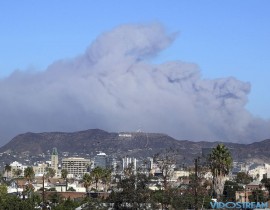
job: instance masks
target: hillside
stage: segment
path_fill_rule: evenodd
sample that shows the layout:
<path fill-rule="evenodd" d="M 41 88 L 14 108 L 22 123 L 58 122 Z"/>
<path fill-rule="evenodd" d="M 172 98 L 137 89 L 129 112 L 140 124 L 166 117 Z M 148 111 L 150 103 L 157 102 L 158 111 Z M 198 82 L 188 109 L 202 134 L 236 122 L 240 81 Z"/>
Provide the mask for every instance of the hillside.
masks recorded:
<path fill-rule="evenodd" d="M 110 155 L 114 155 L 122 157 L 127 155 L 131 156 L 140 157 L 152 156 L 157 153 L 166 149 L 171 148 L 177 151 L 179 155 L 179 160 L 182 160 L 187 163 L 192 163 L 194 158 L 201 155 L 202 148 L 211 148 L 218 144 L 218 142 L 210 142 L 204 141 L 200 142 L 196 142 L 185 140 L 177 140 L 165 134 L 136 132 L 116 133 L 111 133 L 97 129 L 90 129 L 88 130 L 68 133 L 62 132 L 30 133 L 21 134 L 12 139 L 9 143 L 0 148 L 0 153 L 11 151 L 18 153 L 22 153 L 27 151 L 32 155 L 36 155 L 44 153 L 54 147 L 58 149 L 59 153 L 64 152 L 75 153 L 79 154 L 83 153 L 93 155 L 98 151 L 102 151 Z M 270 162 L 270 139 L 249 144 L 223 143 L 230 148 L 235 160 L 249 160 L 259 162 L 261 161 Z"/>

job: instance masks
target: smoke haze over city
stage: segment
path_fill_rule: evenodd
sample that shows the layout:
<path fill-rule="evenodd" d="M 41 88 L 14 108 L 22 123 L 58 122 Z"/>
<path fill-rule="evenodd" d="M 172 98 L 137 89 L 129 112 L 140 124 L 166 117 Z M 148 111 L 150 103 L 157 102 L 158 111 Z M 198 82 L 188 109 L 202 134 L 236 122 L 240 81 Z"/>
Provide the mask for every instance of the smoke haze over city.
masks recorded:
<path fill-rule="evenodd" d="M 270 137 L 270 121 L 255 116 L 246 109 L 249 94 L 252 86 L 249 82 L 241 81 L 233 76 L 213 79 L 205 79 L 200 69 L 199 64 L 186 62 L 181 60 L 169 60 L 159 64 L 152 62 L 160 53 L 173 44 L 176 39 L 181 39 L 178 34 L 168 32 L 163 25 L 155 22 L 150 24 L 127 24 L 121 25 L 99 35 L 82 54 L 71 59 L 56 60 L 45 71 L 21 70 L 15 71 L 7 77 L 0 80 L 0 136 L 1 144 L 5 143 L 17 134 L 25 132 L 62 131 L 73 131 L 94 128 L 98 128 L 110 131 L 135 131 L 139 129 L 146 132 L 152 132 L 165 133 L 175 138 L 179 139 L 240 142 L 245 143 L 262 140 Z"/>

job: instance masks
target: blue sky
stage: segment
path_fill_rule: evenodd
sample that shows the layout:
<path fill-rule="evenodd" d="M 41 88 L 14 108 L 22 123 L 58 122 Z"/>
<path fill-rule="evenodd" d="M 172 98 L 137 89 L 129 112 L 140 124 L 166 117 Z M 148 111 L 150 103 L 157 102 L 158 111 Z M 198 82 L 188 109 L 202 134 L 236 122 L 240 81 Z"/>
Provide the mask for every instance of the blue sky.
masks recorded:
<path fill-rule="evenodd" d="M 91 43 L 99 34 L 121 24 L 130 23 L 140 23 L 159 22 L 163 24 L 169 32 L 179 32 L 178 37 L 171 46 L 164 51 L 156 58 L 152 62 L 160 63 L 172 60 L 181 60 L 195 63 L 200 67 L 203 78 L 210 79 L 233 76 L 242 81 L 247 81 L 251 83 L 252 87 L 247 108 L 255 115 L 268 119 L 270 118 L 270 112 L 269 108 L 270 102 L 269 91 L 270 47 L 270 29 L 269 25 L 270 15 L 270 1 L 251 1 L 247 0 L 237 1 L 194 1 L 190 0 L 182 1 L 177 0 L 165 1 L 112 1 L 54 1 L 50 0 L 42 1 L 10 1 L 0 1 L 0 25 L 1 29 L 0 48 L 0 77 L 4 78 L 17 69 L 24 70 L 28 69 L 43 70 L 55 60 L 69 58 L 82 54 Z"/>

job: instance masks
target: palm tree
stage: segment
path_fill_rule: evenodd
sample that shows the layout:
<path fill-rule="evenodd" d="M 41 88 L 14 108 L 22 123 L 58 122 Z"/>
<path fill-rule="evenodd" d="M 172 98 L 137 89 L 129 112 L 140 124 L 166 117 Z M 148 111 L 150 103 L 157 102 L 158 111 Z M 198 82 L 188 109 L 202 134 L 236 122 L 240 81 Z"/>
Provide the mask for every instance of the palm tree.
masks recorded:
<path fill-rule="evenodd" d="M 33 168 L 34 167 L 29 167 L 25 168 L 24 172 L 24 176 L 28 181 L 29 182 L 33 180 L 31 179 L 33 179 L 35 174 Z"/>
<path fill-rule="evenodd" d="M 217 196 L 217 199 L 220 199 L 220 197 L 223 193 L 226 176 L 228 175 L 232 167 L 232 158 L 229 149 L 222 144 L 218 144 L 216 148 L 214 148 L 209 156 L 209 159 L 210 167 L 213 177 L 213 187 L 214 191 Z"/>
<path fill-rule="evenodd" d="M 100 179 L 102 178 L 103 174 L 103 169 L 101 167 L 97 167 L 93 169 L 91 173 L 91 175 L 93 178 L 95 182 L 96 186 L 96 191 L 98 190 L 98 186 L 97 186 Z"/>
<path fill-rule="evenodd" d="M 90 174 L 86 173 L 85 173 L 83 177 L 83 180 L 84 186 L 86 190 L 87 193 L 88 191 L 88 189 L 90 185 L 91 185 L 93 180 L 92 181 L 92 176 Z"/>
<path fill-rule="evenodd" d="M 26 178 L 28 182 L 26 186 L 25 187 L 24 192 L 28 194 L 28 196 L 31 195 L 34 190 L 34 188 L 32 184 L 31 183 L 31 182 L 33 179 L 35 175 L 35 173 L 33 169 L 33 167 L 27 167 L 26 169 L 25 167 L 24 173 L 24 177 Z"/>
<path fill-rule="evenodd" d="M 46 170 L 46 177 L 49 178 L 53 178 L 55 176 L 56 172 L 53 168 L 51 168 L 47 167 Z"/>
<path fill-rule="evenodd" d="M 67 169 L 62 169 L 61 172 L 61 177 L 65 180 L 66 184 L 66 192 L 67 190 L 67 177 L 68 173 Z"/>
<path fill-rule="evenodd" d="M 5 167 L 5 171 L 7 175 L 7 179 L 9 176 L 9 172 L 11 171 L 11 167 L 10 164 L 6 164 Z"/>
<path fill-rule="evenodd" d="M 111 170 L 107 169 L 104 169 L 103 171 L 103 175 L 102 179 L 105 185 L 105 192 L 107 192 L 107 186 L 111 181 L 111 172 L 112 174 Z"/>

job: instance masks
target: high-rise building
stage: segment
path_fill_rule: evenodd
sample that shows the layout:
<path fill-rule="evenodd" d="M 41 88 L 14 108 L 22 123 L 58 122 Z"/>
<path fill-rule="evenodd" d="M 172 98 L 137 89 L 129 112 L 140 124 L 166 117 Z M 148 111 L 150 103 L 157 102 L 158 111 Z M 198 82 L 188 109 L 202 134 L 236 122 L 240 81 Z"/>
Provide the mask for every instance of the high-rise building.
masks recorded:
<path fill-rule="evenodd" d="M 117 165 L 117 161 L 115 157 L 113 156 L 108 156 L 107 159 L 107 167 L 106 165 L 107 168 L 112 170 L 112 172 L 115 172 L 116 170 Z"/>
<path fill-rule="evenodd" d="M 133 157 L 124 157 L 122 160 L 122 164 L 123 170 L 131 166 L 132 166 L 133 170 L 135 170 L 136 172 L 137 166 L 137 159 Z"/>
<path fill-rule="evenodd" d="M 57 148 L 54 147 L 51 155 L 51 168 L 55 170 L 56 174 L 58 173 L 58 155 Z"/>
<path fill-rule="evenodd" d="M 80 176 L 81 178 L 86 172 L 87 174 L 87 169 L 90 165 L 91 164 L 90 159 L 88 159 L 77 157 L 69 157 L 71 158 L 66 158 L 62 159 L 62 169 L 66 169 L 67 170 L 69 175 L 72 175 L 76 177 Z"/>
<path fill-rule="evenodd" d="M 94 167 L 96 167 L 107 168 L 107 155 L 105 153 L 101 152 L 97 154 L 94 159 Z"/>

